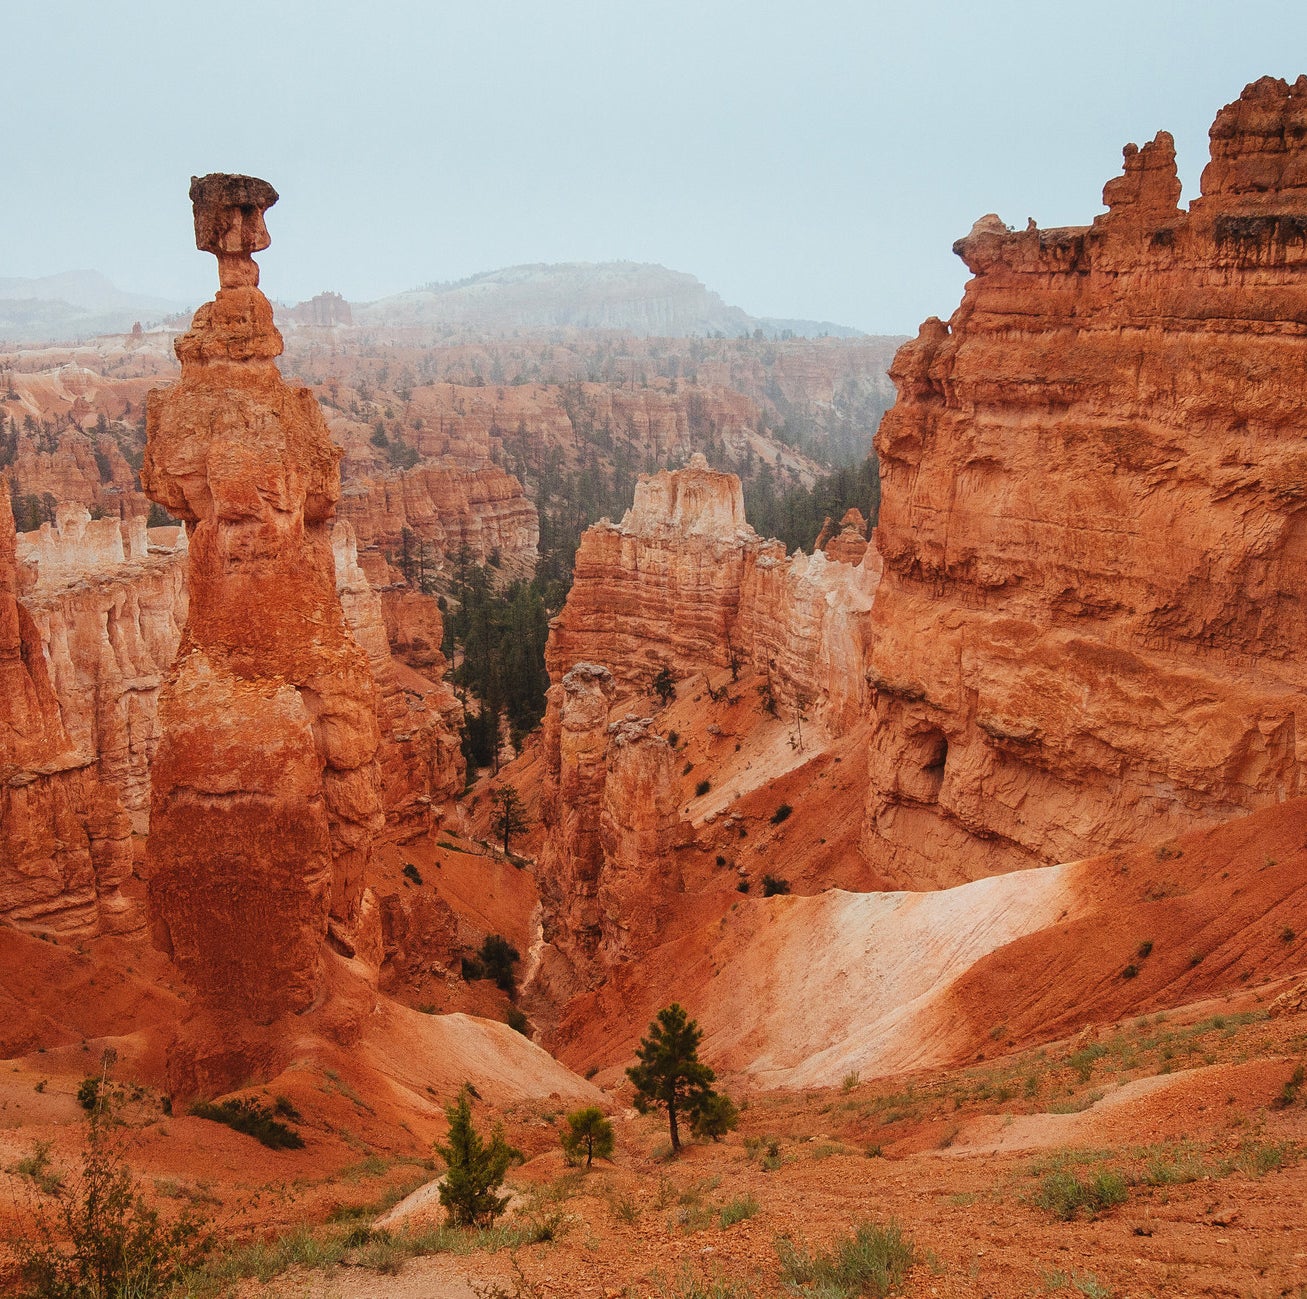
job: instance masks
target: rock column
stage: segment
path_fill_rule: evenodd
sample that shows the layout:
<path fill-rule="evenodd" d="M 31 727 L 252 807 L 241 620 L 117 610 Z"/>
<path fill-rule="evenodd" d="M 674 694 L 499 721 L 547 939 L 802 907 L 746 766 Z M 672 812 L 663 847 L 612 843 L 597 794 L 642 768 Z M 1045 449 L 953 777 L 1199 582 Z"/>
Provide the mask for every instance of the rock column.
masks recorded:
<path fill-rule="evenodd" d="M 278 198 L 271 186 L 256 178 L 215 174 L 191 182 L 197 246 L 218 257 L 221 288 L 175 345 L 183 372 L 177 384 L 149 393 L 143 482 L 149 496 L 186 523 L 190 536 L 189 615 L 176 662 L 161 698 L 161 740 L 153 768 L 151 830 L 147 859 L 151 932 L 209 1006 L 261 1020 L 310 1007 L 321 992 L 323 939 L 348 956 L 375 956 L 380 937 L 363 883 L 373 838 L 380 825 L 376 691 L 365 654 L 348 632 L 336 589 L 330 530 L 340 488 L 338 451 L 309 389 L 288 387 L 273 362 L 284 349 L 251 254 L 269 246 L 264 213 Z"/>

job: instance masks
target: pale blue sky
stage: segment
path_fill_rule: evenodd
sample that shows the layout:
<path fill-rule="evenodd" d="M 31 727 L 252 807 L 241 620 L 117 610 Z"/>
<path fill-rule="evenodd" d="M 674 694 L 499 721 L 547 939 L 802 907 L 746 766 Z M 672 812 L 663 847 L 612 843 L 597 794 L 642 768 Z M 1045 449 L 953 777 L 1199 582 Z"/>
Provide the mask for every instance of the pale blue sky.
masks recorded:
<path fill-rule="evenodd" d="M 1097 3 L 792 0 L 566 0 L 372 0 L 221 0 L 214 4 L 120 0 L 3 0 L 5 67 L 0 82 L 5 138 L 0 225 L 0 277 L 99 268 L 126 289 L 197 300 L 213 291 L 212 260 L 193 251 L 186 194 L 191 173 L 244 170 L 272 181 L 283 197 L 268 219 L 275 244 L 261 259 L 268 294 L 291 301 L 330 287 L 358 300 L 518 262 L 632 258 L 687 270 L 752 314 L 830 319 L 874 331 L 911 332 L 925 315 L 951 312 L 966 274 L 949 246 L 988 210 L 1016 225 L 1085 223 L 1101 210 L 1101 185 L 1120 168 L 1120 147 L 1168 128 L 1176 136 L 1186 200 L 1195 196 L 1213 115 L 1257 76 L 1307 72 L 1307 4 L 1300 0 L 1101 0 Z"/>

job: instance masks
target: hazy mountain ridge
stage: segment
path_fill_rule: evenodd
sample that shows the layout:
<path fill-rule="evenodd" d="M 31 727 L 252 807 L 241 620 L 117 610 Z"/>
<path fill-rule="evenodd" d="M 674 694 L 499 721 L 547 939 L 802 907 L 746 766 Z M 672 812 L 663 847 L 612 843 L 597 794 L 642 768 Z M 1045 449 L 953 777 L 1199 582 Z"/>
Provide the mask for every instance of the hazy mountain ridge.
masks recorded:
<path fill-rule="evenodd" d="M 363 325 L 459 327 L 495 333 L 512 330 L 567 328 L 614 330 L 648 336 L 739 335 L 761 329 L 766 336 L 780 336 L 786 329 L 796 336 L 857 337 L 861 331 L 828 322 L 755 317 L 728 303 L 693 275 L 650 263 L 607 262 L 603 263 L 533 263 L 504 268 L 448 283 L 434 283 L 356 307 L 355 319 Z"/>
<path fill-rule="evenodd" d="M 137 321 L 148 323 L 187 309 L 181 302 L 121 290 L 96 270 L 76 270 L 36 278 L 0 277 L 0 337 L 21 341 L 71 342 L 100 334 L 126 331 Z"/>

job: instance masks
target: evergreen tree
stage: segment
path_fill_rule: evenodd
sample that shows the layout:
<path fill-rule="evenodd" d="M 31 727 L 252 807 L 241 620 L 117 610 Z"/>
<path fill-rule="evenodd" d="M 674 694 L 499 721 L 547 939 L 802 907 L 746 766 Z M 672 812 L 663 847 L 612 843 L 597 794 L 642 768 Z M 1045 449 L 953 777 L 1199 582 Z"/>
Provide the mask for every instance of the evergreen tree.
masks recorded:
<path fill-rule="evenodd" d="M 694 1115 L 692 1129 L 696 1137 L 708 1137 L 718 1142 L 726 1133 L 738 1126 L 739 1110 L 731 1098 L 723 1093 L 714 1092 L 700 1103 Z"/>
<path fill-rule="evenodd" d="M 437 1152 L 446 1162 L 447 1168 L 438 1194 L 452 1224 L 459 1226 L 488 1226 L 506 1207 L 509 1197 L 497 1195 L 510 1163 L 521 1155 L 506 1143 L 501 1125 L 496 1125 L 488 1144 L 477 1132 L 473 1123 L 468 1087 L 460 1091 L 458 1100 L 446 1108 L 449 1130 L 446 1145 L 436 1147 Z"/>
<path fill-rule="evenodd" d="M 667 1109 L 672 1152 L 680 1151 L 678 1111 L 693 1114 L 715 1093 L 710 1086 L 716 1076 L 712 1069 L 697 1059 L 697 1048 L 702 1036 L 701 1030 L 677 1002 L 659 1011 L 636 1051 L 638 1064 L 625 1070 L 636 1089 L 635 1105 L 642 1114 L 655 1107 Z"/>
<path fill-rule="evenodd" d="M 496 834 L 502 837 L 503 853 L 508 856 L 511 835 L 526 830 L 529 826 L 520 797 L 514 787 L 506 785 L 494 790 L 491 797 L 496 809 L 491 823 Z"/>
<path fill-rule="evenodd" d="M 568 1127 L 561 1135 L 562 1146 L 569 1164 L 578 1165 L 584 1157 L 585 1166 L 589 1168 L 594 1157 L 611 1158 L 614 1146 L 614 1135 L 611 1122 L 606 1119 L 598 1107 L 590 1106 L 566 1115 Z"/>

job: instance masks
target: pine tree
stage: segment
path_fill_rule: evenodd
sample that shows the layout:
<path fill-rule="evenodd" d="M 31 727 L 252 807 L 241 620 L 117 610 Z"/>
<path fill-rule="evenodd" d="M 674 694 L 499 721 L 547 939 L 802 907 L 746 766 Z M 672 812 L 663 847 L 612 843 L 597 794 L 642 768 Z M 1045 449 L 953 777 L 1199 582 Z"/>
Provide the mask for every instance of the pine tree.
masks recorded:
<path fill-rule="evenodd" d="M 454 1226 L 487 1226 L 503 1212 L 510 1198 L 496 1194 L 513 1159 L 521 1156 L 504 1139 L 501 1125 L 496 1125 L 488 1144 L 477 1132 L 473 1123 L 468 1089 L 463 1087 L 456 1102 L 446 1108 L 449 1130 L 446 1145 L 435 1148 L 448 1165 L 438 1194 Z"/>
<path fill-rule="evenodd" d="M 523 804 L 515 788 L 510 785 L 505 785 L 495 790 L 491 796 L 495 809 L 491 822 L 493 829 L 502 839 L 504 855 L 508 856 L 511 835 L 526 830 L 529 824 L 525 815 Z"/>
<path fill-rule="evenodd" d="M 656 1107 L 667 1109 L 671 1144 L 674 1153 L 680 1150 L 678 1111 L 692 1114 L 715 1093 L 710 1086 L 716 1076 L 712 1069 L 698 1060 L 697 1050 L 702 1034 L 695 1021 L 689 1019 L 680 1004 L 674 1003 L 659 1012 L 636 1051 L 638 1064 L 625 1070 L 636 1089 L 635 1105 L 642 1114 Z"/>
<path fill-rule="evenodd" d="M 562 1133 L 562 1146 L 569 1163 L 579 1164 L 583 1157 L 587 1169 L 591 1166 L 593 1157 L 610 1158 L 614 1147 L 614 1135 L 611 1122 L 606 1119 L 599 1107 L 589 1106 L 567 1115 L 568 1129 Z"/>

